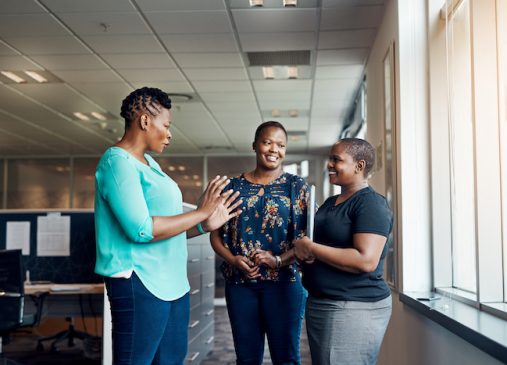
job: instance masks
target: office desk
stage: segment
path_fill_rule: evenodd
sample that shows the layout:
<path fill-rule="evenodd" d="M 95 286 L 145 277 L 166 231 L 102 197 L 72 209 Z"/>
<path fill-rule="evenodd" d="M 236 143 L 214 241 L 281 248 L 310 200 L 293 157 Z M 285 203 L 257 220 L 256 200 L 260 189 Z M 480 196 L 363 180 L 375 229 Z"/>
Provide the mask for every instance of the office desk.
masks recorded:
<path fill-rule="evenodd" d="M 91 284 L 73 283 L 71 284 L 32 284 L 25 285 L 25 313 L 37 313 L 38 306 L 42 305 L 41 317 L 51 316 L 58 317 L 101 316 L 103 312 L 103 300 L 104 286 L 102 283 L 98 284 Z"/>

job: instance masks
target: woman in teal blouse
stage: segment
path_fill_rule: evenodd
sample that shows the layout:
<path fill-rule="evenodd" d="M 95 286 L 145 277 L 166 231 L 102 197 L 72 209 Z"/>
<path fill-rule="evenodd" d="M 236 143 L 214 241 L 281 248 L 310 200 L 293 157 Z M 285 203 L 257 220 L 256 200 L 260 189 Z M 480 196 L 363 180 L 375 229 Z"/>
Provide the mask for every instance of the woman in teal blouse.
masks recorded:
<path fill-rule="evenodd" d="M 226 177 L 217 177 L 211 181 L 200 200 L 198 208 L 194 211 L 182 213 L 182 193 L 177 185 L 146 152 L 160 153 L 169 145 L 171 138 L 171 101 L 166 93 L 158 89 L 145 87 L 134 91 L 126 97 L 122 104 L 121 114 L 125 121 L 125 133 L 121 140 L 102 155 L 96 170 L 95 219 L 97 249 L 96 272 L 104 277 L 111 306 L 114 364 L 183 364 L 187 348 L 187 329 L 189 317 L 189 285 L 186 273 L 187 252 L 186 239 L 217 228 L 241 212 L 235 210 L 241 201 L 234 202 L 238 195 L 231 190 L 221 193 L 228 181 Z"/>

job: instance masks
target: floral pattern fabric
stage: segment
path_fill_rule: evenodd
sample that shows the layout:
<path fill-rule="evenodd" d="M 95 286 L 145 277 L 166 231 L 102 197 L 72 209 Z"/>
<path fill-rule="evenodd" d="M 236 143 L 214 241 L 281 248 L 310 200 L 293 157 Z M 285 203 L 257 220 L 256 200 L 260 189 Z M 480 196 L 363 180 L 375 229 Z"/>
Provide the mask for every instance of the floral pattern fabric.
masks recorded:
<path fill-rule="evenodd" d="M 250 182 L 243 175 L 233 178 L 225 190 L 232 189 L 240 192 L 242 214 L 226 223 L 221 230 L 221 235 L 224 245 L 235 255 L 242 255 L 250 258 L 255 250 L 259 248 L 270 252 L 275 255 L 280 255 L 293 247 L 292 242 L 306 234 L 307 218 L 307 212 L 306 205 L 308 193 L 308 186 L 304 179 L 295 175 L 285 173 L 269 184 L 263 185 Z M 299 269 L 296 264 L 282 267 L 278 270 L 261 266 L 260 271 L 261 277 L 255 280 L 266 281 L 296 281 L 296 275 L 299 275 Z M 251 281 L 244 276 L 242 271 L 224 262 L 221 267 L 225 279 L 230 283 L 241 283 Z"/>

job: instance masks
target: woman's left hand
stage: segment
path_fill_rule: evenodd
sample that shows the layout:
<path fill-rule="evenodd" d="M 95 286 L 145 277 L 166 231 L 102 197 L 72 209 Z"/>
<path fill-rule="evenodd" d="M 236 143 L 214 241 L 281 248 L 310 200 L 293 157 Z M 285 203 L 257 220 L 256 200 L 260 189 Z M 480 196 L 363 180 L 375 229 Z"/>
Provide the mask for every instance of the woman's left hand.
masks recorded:
<path fill-rule="evenodd" d="M 252 257 L 253 262 L 258 266 L 263 265 L 268 267 L 272 269 L 276 269 L 276 259 L 275 257 L 271 252 L 260 249 L 256 249 L 253 254 Z"/>
<path fill-rule="evenodd" d="M 222 201 L 216 208 L 209 218 L 203 221 L 202 224 L 203 229 L 208 232 L 213 231 L 221 227 L 225 223 L 229 220 L 240 215 L 241 213 L 241 209 L 234 210 L 242 203 L 242 200 L 235 200 L 239 197 L 239 192 L 235 192 L 235 194 L 232 189 L 220 195 L 222 196 Z"/>

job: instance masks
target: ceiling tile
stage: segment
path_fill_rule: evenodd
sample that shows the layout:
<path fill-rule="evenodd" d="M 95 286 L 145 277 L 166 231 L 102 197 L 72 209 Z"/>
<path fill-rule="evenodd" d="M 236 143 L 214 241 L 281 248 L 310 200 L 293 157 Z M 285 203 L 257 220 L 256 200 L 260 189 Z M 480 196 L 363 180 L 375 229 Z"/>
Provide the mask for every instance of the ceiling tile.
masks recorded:
<path fill-rule="evenodd" d="M 177 67 L 167 54 L 168 53 L 132 53 L 114 54 L 100 53 L 101 57 L 105 59 L 108 64 L 115 68 L 122 69 L 131 69 L 135 68 L 140 69 L 173 68 Z"/>
<path fill-rule="evenodd" d="M 72 85 L 73 86 L 102 107 L 115 115 L 119 116 L 122 101 L 133 89 L 123 82 L 107 83 L 86 83 L 73 82 Z"/>
<path fill-rule="evenodd" d="M 278 51 L 289 50 L 293 51 L 298 50 L 312 50 L 315 48 L 316 36 L 316 32 L 291 32 L 259 33 L 239 33 L 239 37 L 243 52 L 257 52 Z"/>
<path fill-rule="evenodd" d="M 177 81 L 182 82 L 186 81 L 186 80 L 179 70 L 175 69 L 118 69 L 117 71 L 126 79 L 130 82 L 134 83 L 143 82 L 170 81 Z"/>
<path fill-rule="evenodd" d="M 12 71 L 21 70 L 32 70 L 40 68 L 35 64 L 29 60 L 24 57 L 20 56 L 0 56 L 0 70 L 8 70 Z"/>
<path fill-rule="evenodd" d="M 321 49 L 359 48 L 364 47 L 368 47 L 372 45 L 376 35 L 376 29 L 367 29 L 365 30 L 355 30 L 333 31 L 320 32 L 318 48 Z"/>
<path fill-rule="evenodd" d="M 318 13 L 316 9 L 297 9 L 250 9 L 232 10 L 233 18 L 239 33 L 262 32 L 270 32 L 274 33 L 281 32 L 313 32 L 318 30 L 317 18 Z"/>
<path fill-rule="evenodd" d="M 98 12 L 116 12 L 131 11 L 135 10 L 129 1 L 119 0 L 109 0 L 105 1 L 101 0 L 82 0 L 78 1 L 74 0 L 73 1 L 63 0 L 44 0 L 43 2 L 51 11 L 61 13 L 75 13 Z"/>
<path fill-rule="evenodd" d="M 316 79 L 329 79 L 348 78 L 359 79 L 363 73 L 364 67 L 363 65 L 336 65 L 332 66 L 318 66 L 316 69 L 316 73 L 315 75 Z"/>
<path fill-rule="evenodd" d="M 246 81 L 195 81 L 193 84 L 198 92 L 246 92 L 251 91 L 251 87 L 250 82 Z"/>
<path fill-rule="evenodd" d="M 232 93 L 199 93 L 202 100 L 207 103 L 214 102 L 220 102 L 228 104 L 228 103 L 243 102 L 255 102 L 255 98 L 253 92 L 236 92 Z"/>
<path fill-rule="evenodd" d="M 351 49 L 329 50 L 319 50 L 317 53 L 317 66 L 335 65 L 364 64 L 369 51 L 367 48 L 359 48 L 355 49 Z"/>
<path fill-rule="evenodd" d="M 83 36 L 83 40 L 97 53 L 107 53 L 111 54 L 118 53 L 159 53 L 164 51 L 153 35 L 94 35 L 90 36 Z"/>
<path fill-rule="evenodd" d="M 225 8 L 223 0 L 174 0 L 169 1 L 165 0 L 136 0 L 136 2 L 140 7 L 144 11 L 170 11 L 193 10 L 198 10 L 202 11 L 207 10 L 224 10 Z"/>
<path fill-rule="evenodd" d="M 234 37 L 232 33 L 215 33 L 211 34 L 165 34 L 160 36 L 161 40 L 163 41 L 169 52 L 176 53 L 197 52 L 201 53 L 208 52 L 218 53 L 225 52 L 237 52 L 238 48 Z"/>
<path fill-rule="evenodd" d="M 209 11 L 205 12 L 193 11 L 191 12 L 146 12 L 145 16 L 158 34 L 180 34 L 184 33 L 188 34 L 199 33 L 228 33 L 233 31 L 226 11 Z"/>
<path fill-rule="evenodd" d="M 87 35 L 114 35 L 137 34 L 152 34 L 138 13 L 114 13 L 102 12 L 100 13 L 94 12 L 92 13 L 83 13 L 59 14 L 60 19 L 77 34 L 80 36 Z"/>
<path fill-rule="evenodd" d="M 332 30 L 371 28 L 375 28 L 379 26 L 385 8 L 381 5 L 375 6 L 365 6 L 343 7 L 332 9 L 322 12 L 320 29 L 321 31 Z"/>
<path fill-rule="evenodd" d="M 190 84 L 187 82 L 168 81 L 164 82 L 156 81 L 152 81 L 150 82 L 134 82 L 133 85 L 136 88 L 140 88 L 145 86 L 154 87 L 158 88 L 166 92 L 171 93 L 193 93 L 194 91 Z"/>
<path fill-rule="evenodd" d="M 95 55 L 89 54 L 87 55 L 46 55 L 32 56 L 31 58 L 35 61 L 42 65 L 45 69 L 50 70 L 94 70 L 107 69 L 108 67 L 98 58 Z"/>
<path fill-rule="evenodd" d="M 0 3 L 0 14 L 18 14 L 43 13 L 46 11 L 35 2 L 33 1 L 8 0 L 2 0 Z"/>
<path fill-rule="evenodd" d="M 10 36 L 5 38 L 11 45 L 24 54 L 35 55 L 60 54 L 86 54 L 90 52 L 74 37 L 69 35 L 55 36 L 32 36 L 30 37 L 24 37 Z"/>
<path fill-rule="evenodd" d="M 201 68 L 189 68 L 183 70 L 187 77 L 192 81 L 213 81 L 218 80 L 222 81 L 241 80 L 248 80 L 248 74 L 244 68 Z"/>
<path fill-rule="evenodd" d="M 256 93 L 271 92 L 285 92 L 289 94 L 295 91 L 303 91 L 311 89 L 311 80 L 254 80 L 253 82 L 254 88 Z"/>
<path fill-rule="evenodd" d="M 330 8 L 348 6 L 353 6 L 374 5 L 381 5 L 386 1 L 384 0 L 322 0 L 322 7 L 325 8 Z"/>
<path fill-rule="evenodd" d="M 104 83 L 117 82 L 121 80 L 113 71 L 106 69 L 102 70 L 54 70 L 51 72 L 64 81 L 70 83 Z"/>
<path fill-rule="evenodd" d="M 198 68 L 215 67 L 219 68 L 228 67 L 243 67 L 243 62 L 239 53 L 176 53 L 172 55 L 181 68 Z"/>
<path fill-rule="evenodd" d="M 12 36 L 21 37 L 32 36 L 36 34 L 40 36 L 57 36 L 66 34 L 66 30 L 60 25 L 48 14 L 34 14 L 12 15 L 4 15 L 3 12 L 0 16 L 0 33 L 3 37 Z"/>

